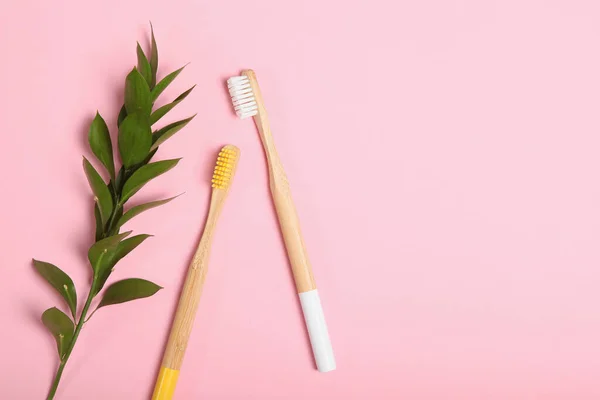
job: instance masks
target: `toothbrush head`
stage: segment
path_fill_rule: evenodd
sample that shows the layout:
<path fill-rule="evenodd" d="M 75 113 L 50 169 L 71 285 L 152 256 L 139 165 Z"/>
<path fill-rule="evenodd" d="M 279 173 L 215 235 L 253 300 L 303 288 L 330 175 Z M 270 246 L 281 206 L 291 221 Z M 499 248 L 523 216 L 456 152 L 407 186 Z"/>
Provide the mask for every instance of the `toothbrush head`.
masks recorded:
<path fill-rule="evenodd" d="M 257 115 L 258 111 L 258 107 L 251 83 L 249 77 L 245 75 L 231 77 L 227 81 L 228 89 L 232 100 L 235 111 L 238 117 L 243 119 Z"/>
<path fill-rule="evenodd" d="M 219 152 L 214 169 L 212 180 L 212 189 L 228 190 L 235 172 L 240 153 L 240 149 L 235 146 L 231 145 L 226 145 Z"/>

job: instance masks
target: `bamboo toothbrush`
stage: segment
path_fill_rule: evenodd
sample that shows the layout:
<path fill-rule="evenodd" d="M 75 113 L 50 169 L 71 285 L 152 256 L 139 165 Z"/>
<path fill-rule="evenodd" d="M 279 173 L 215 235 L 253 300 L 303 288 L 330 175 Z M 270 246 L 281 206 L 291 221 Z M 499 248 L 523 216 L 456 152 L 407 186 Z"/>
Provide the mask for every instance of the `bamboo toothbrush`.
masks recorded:
<path fill-rule="evenodd" d="M 167 344 L 152 400 L 168 400 L 172 399 L 195 317 L 208 267 L 209 254 L 213 235 L 220 213 L 228 193 L 237 164 L 240 152 L 238 148 L 230 144 L 221 149 L 217 158 L 212 179 L 212 192 L 209 210 L 203 234 L 201 238 L 196 252 L 189 268 Z"/>
<path fill-rule="evenodd" d="M 299 221 L 292 199 L 288 181 L 275 147 L 264 103 L 254 71 L 250 70 L 244 70 L 241 76 L 232 77 L 227 81 L 229 90 L 236 113 L 240 118 L 254 117 L 267 158 L 271 192 L 299 296 L 317 367 L 320 372 L 332 371 L 336 368 L 335 360 L 319 296 L 301 233 Z"/>

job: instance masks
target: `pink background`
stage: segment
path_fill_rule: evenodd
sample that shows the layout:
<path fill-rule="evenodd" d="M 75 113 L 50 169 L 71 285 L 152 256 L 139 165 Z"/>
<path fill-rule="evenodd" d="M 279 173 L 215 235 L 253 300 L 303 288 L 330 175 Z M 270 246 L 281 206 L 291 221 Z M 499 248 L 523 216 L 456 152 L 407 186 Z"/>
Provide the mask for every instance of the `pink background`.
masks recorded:
<path fill-rule="evenodd" d="M 31 267 L 32 256 L 58 264 L 74 278 L 82 301 L 90 278 L 85 256 L 92 232 L 91 196 L 81 166 L 81 153 L 90 156 L 85 136 L 97 108 L 114 127 L 125 75 L 135 62 L 135 40 L 148 43 L 149 19 L 154 22 L 160 53 L 160 76 L 191 62 L 162 99 L 169 100 L 196 82 L 199 86 L 169 117 L 179 119 L 198 112 L 196 120 L 161 147 L 159 158 L 184 157 L 179 166 L 140 191 L 137 202 L 187 192 L 175 202 L 138 217 L 128 225 L 137 232 L 155 235 L 118 266 L 113 278 L 144 277 L 166 287 L 152 298 L 100 310 L 85 328 L 66 370 L 57 399 L 149 399 L 179 291 L 206 212 L 209 190 L 207 182 L 217 148 L 229 142 L 242 148 L 241 163 L 215 238 L 210 271 L 176 394 L 176 399 L 544 399 L 600 399 L 600 179 L 600 5 L 595 1 L 478 1 L 474 0 L 372 1 L 105 1 L 98 2 L 25 0 L 5 2 L 0 15 L 1 134 L 0 379 L 3 399 L 44 399 L 56 366 L 55 344 L 38 319 L 45 308 L 63 304 Z M 288 172 L 336 352 L 338 371 L 326 374 L 316 373 L 269 195 L 263 153 L 252 123 L 234 118 L 223 80 L 247 67 L 257 70 L 281 156 Z"/>

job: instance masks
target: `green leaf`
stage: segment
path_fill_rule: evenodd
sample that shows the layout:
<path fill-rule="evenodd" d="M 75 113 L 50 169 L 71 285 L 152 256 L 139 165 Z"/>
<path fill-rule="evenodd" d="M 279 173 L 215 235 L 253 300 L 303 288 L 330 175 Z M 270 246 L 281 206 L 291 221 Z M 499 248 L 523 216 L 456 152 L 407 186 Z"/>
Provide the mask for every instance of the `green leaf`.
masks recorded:
<path fill-rule="evenodd" d="M 176 98 L 174 101 L 159 108 L 151 114 L 150 119 L 150 124 L 152 125 L 162 118 L 165 115 L 177 105 L 184 100 L 195 87 L 195 85 L 189 89 Z"/>
<path fill-rule="evenodd" d="M 131 208 L 126 212 L 124 214 L 118 221 L 117 227 L 120 227 L 133 218 L 141 213 L 145 211 L 159 206 L 167 203 L 179 196 L 175 196 L 170 198 L 162 200 L 156 201 L 151 202 L 135 206 Z"/>
<path fill-rule="evenodd" d="M 84 156 L 83 161 L 84 169 L 89 183 L 95 197 L 95 201 L 98 206 L 103 225 L 106 224 L 113 210 L 113 201 L 109 189 L 101 177 L 98 173 Z"/>
<path fill-rule="evenodd" d="M 123 180 L 125 172 L 125 168 L 123 167 L 121 167 L 118 173 L 114 182 L 114 186 L 117 191 L 119 192 L 122 190 L 122 186 L 124 182 Z"/>
<path fill-rule="evenodd" d="M 125 85 L 125 107 L 128 114 L 141 113 L 148 116 L 150 115 L 153 101 L 150 94 L 150 89 L 144 78 L 138 70 L 134 67 L 131 72 L 127 75 Z"/>
<path fill-rule="evenodd" d="M 114 165 L 112 144 L 108 128 L 104 120 L 98 112 L 95 117 L 90 126 L 88 137 L 90 146 L 94 154 L 105 167 L 109 173 L 111 178 L 115 178 L 115 169 Z"/>
<path fill-rule="evenodd" d="M 104 233 L 104 237 L 112 236 L 118 233 L 119 233 L 119 228 L 115 226 L 115 223 L 122 217 L 123 213 L 123 207 L 120 205 L 118 205 L 113 213 L 113 218 L 111 221 L 111 226 L 109 231 L 105 232 Z"/>
<path fill-rule="evenodd" d="M 115 263 L 119 261 L 126 256 L 139 245 L 148 238 L 153 236 L 146 234 L 140 234 L 124 240 L 120 242 L 116 249 L 114 259 Z"/>
<path fill-rule="evenodd" d="M 155 149 L 180 130 L 188 124 L 196 115 L 196 114 L 188 118 L 172 123 L 168 125 L 153 133 L 152 137 L 153 143 L 150 149 Z"/>
<path fill-rule="evenodd" d="M 122 259 L 151 235 L 141 234 L 121 241 L 114 250 L 115 251 L 110 252 L 110 256 L 108 260 L 102 263 L 101 267 L 98 273 L 98 279 L 95 288 L 95 294 L 97 294 L 102 288 L 112 272 L 115 265 Z"/>
<path fill-rule="evenodd" d="M 136 278 L 132 278 L 115 282 L 107 288 L 99 305 L 98 304 L 98 309 L 105 306 L 127 302 L 137 299 L 150 297 L 163 288 L 147 280 Z"/>
<path fill-rule="evenodd" d="M 151 101 L 154 102 L 160 95 L 173 81 L 180 73 L 185 67 L 185 65 L 177 70 L 169 74 L 160 81 L 156 85 L 151 92 Z"/>
<path fill-rule="evenodd" d="M 95 204 L 94 209 L 94 213 L 96 225 L 95 234 L 95 240 L 98 241 L 102 238 L 104 227 L 102 221 L 102 220 L 99 209 L 97 204 Z"/>
<path fill-rule="evenodd" d="M 105 264 L 111 259 L 112 255 L 118 246 L 121 240 L 129 235 L 131 231 L 111 236 L 94 243 L 90 248 L 88 252 L 88 258 L 94 272 L 94 278 L 97 278 L 99 272 Z"/>
<path fill-rule="evenodd" d="M 143 161 L 149 154 L 152 143 L 152 134 L 149 122 L 148 117 L 139 113 L 129 114 L 121 124 L 119 128 L 118 146 L 123 163 L 127 168 Z"/>
<path fill-rule="evenodd" d="M 137 52 L 137 56 L 138 64 L 137 68 L 141 75 L 143 76 L 149 87 L 152 83 L 152 73 L 150 64 L 143 50 L 138 41 L 136 50 Z"/>
<path fill-rule="evenodd" d="M 48 309 L 42 314 L 42 321 L 54 337 L 56 341 L 58 353 L 61 360 L 64 357 L 73 337 L 74 331 L 74 325 L 72 320 L 64 313 L 55 307 Z"/>
<path fill-rule="evenodd" d="M 154 155 L 155 155 L 158 150 L 158 148 L 154 148 L 156 149 L 151 150 L 149 154 L 143 162 L 142 164 L 145 165 L 149 163 Z"/>
<path fill-rule="evenodd" d="M 151 53 L 149 62 L 151 67 L 151 72 L 152 78 L 150 88 L 154 88 L 156 81 L 158 66 L 158 52 L 152 24 L 151 25 Z"/>
<path fill-rule="evenodd" d="M 118 202 L 118 198 L 116 190 L 115 192 L 115 187 L 114 182 L 111 178 L 111 180 L 107 186 L 113 200 L 113 204 L 119 203 Z M 114 215 L 114 212 L 113 213 Z"/>
<path fill-rule="evenodd" d="M 73 316 L 75 319 L 77 303 L 77 296 L 75 287 L 73 281 L 68 275 L 55 265 L 45 262 L 33 259 L 33 263 L 34 267 L 50 284 L 66 301 Z"/>
<path fill-rule="evenodd" d="M 177 165 L 180 159 L 172 159 L 170 160 L 164 160 L 148 164 L 141 167 L 125 182 L 122 193 L 121 202 L 123 204 L 146 184 L 152 179 L 168 171 Z"/>
<path fill-rule="evenodd" d="M 117 126 L 119 127 L 127 116 L 127 111 L 125 107 L 125 105 L 123 105 L 120 110 L 119 115 L 118 113 Z"/>

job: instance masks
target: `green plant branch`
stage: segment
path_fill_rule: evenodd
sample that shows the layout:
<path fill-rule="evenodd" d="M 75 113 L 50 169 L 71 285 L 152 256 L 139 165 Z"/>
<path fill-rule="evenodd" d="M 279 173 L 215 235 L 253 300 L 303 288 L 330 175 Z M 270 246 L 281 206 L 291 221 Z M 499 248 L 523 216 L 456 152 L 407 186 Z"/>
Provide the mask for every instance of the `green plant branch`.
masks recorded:
<path fill-rule="evenodd" d="M 94 274 L 86 302 L 76 325 L 72 339 L 67 350 L 61 360 L 57 370 L 50 390 L 48 394 L 47 400 L 53 400 L 67 362 L 74 348 L 83 325 L 88 322 L 98 309 L 97 307 L 86 320 L 87 314 L 93 300 L 96 296 L 96 287 L 98 283 L 98 276 Z M 123 208 L 126 202 L 121 203 L 122 192 L 124 183 L 134 173 L 137 168 L 131 168 L 129 169 L 123 168 L 122 180 L 118 183 L 112 181 L 108 184 L 112 186 L 115 193 L 113 201 L 114 206 L 107 223 L 103 228 L 101 236 L 97 241 L 118 234 L 119 228 L 114 226 L 118 220 L 117 216 L 120 208 Z"/>
<path fill-rule="evenodd" d="M 73 336 L 68 348 L 60 362 L 57 370 L 50 390 L 46 400 L 50 400 L 54 399 L 63 371 L 70 356 L 74 348 L 83 325 L 89 321 L 97 309 L 94 310 L 87 320 L 86 317 L 92 302 L 96 295 L 95 294 L 98 277 L 94 274 L 86 302 L 83 308 L 79 319 L 75 327 Z M 101 239 L 108 237 L 109 233 L 108 229 L 106 227 L 103 231 Z M 109 220 L 113 220 L 118 212 L 115 206 Z M 73 316 L 73 317 L 75 321 L 75 316 Z M 118 194 L 120 197 L 120 192 Z"/>
<path fill-rule="evenodd" d="M 94 155 L 109 174 L 110 180 L 106 182 L 91 163 L 84 157 L 83 163 L 85 173 L 95 198 L 94 214 L 96 219 L 95 242 L 87 252 L 93 271 L 93 277 L 85 303 L 77 320 L 77 293 L 72 279 L 63 271 L 55 265 L 33 259 L 34 267 L 63 298 L 68 304 L 72 318 L 55 307 L 50 308 L 42 314 L 42 321 L 56 340 L 59 357 L 59 364 L 46 400 L 53 400 L 65 368 L 83 327 L 101 307 L 151 296 L 162 288 L 152 282 L 137 278 L 132 278 L 114 282 L 103 291 L 102 298 L 97 307 L 90 313 L 91 304 L 106 283 L 114 265 L 151 235 L 140 234 L 125 239 L 131 232 L 119 234 L 121 225 L 140 213 L 168 202 L 174 198 L 150 202 L 133 207 L 124 214 L 124 205 L 143 185 L 175 166 L 180 159 L 164 160 L 149 164 L 160 145 L 188 123 L 193 117 L 175 122 L 153 132 L 152 125 L 186 97 L 193 88 L 186 91 L 169 104 L 153 114 L 154 101 L 184 68 L 177 70 L 156 83 L 158 56 L 153 30 L 151 55 L 147 58 L 138 44 L 138 66 L 127 75 L 125 82 L 124 104 L 118 116 L 118 149 L 122 165 L 116 174 L 114 150 L 107 124 L 98 111 L 92 122 L 88 134 L 89 144 Z"/>

